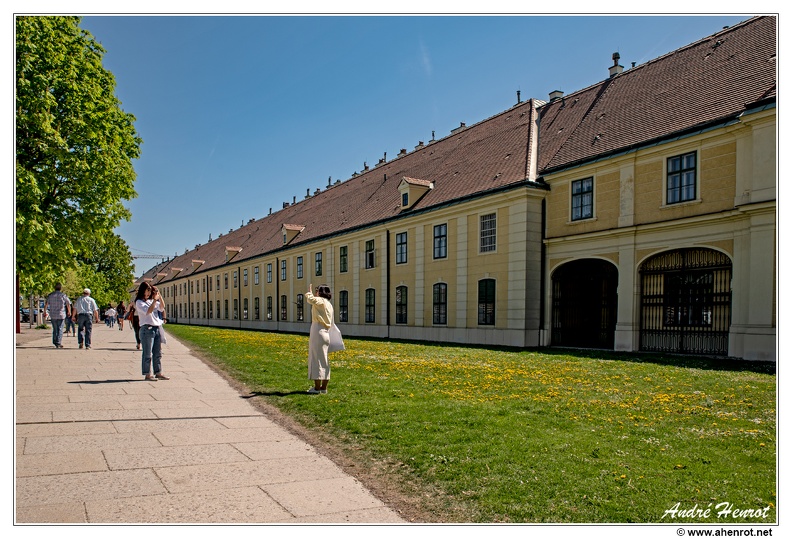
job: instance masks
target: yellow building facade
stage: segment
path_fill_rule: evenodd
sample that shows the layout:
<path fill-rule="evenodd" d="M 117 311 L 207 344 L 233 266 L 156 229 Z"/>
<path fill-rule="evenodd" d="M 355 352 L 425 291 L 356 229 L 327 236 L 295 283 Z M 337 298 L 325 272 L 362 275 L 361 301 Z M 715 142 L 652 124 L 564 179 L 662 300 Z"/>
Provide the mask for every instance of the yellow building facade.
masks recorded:
<path fill-rule="evenodd" d="M 304 298 L 309 283 L 331 287 L 338 326 L 348 336 L 524 347 L 553 346 L 724 356 L 771 361 L 776 360 L 776 22 L 774 17 L 757 17 L 627 71 L 615 60 L 606 80 L 573 93 L 552 92 L 548 101 L 528 100 L 469 127 L 462 125 L 444 138 L 427 142 L 323 189 L 154 267 L 142 277 L 163 289 L 170 322 L 258 330 L 308 333 L 311 316 Z"/>

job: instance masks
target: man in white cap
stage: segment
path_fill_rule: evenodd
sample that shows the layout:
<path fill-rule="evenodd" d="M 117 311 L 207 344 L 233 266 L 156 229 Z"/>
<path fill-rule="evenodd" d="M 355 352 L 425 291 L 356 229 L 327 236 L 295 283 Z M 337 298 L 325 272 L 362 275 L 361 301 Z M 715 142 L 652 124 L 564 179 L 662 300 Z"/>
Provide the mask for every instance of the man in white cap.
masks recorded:
<path fill-rule="evenodd" d="M 73 311 L 73 318 L 77 323 L 79 348 L 83 348 L 83 339 L 85 340 L 85 349 L 90 349 L 91 345 L 92 322 L 99 322 L 99 312 L 98 307 L 94 299 L 90 297 L 91 289 L 85 288 L 81 297 L 75 301 Z M 84 338 L 83 335 L 83 328 L 84 330 Z"/>

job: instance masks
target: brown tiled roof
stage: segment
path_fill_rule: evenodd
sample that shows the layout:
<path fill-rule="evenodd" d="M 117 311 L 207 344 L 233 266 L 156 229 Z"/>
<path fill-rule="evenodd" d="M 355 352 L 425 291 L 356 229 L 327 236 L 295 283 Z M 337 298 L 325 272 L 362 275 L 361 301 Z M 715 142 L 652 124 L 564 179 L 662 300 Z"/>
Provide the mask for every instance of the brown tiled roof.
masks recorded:
<path fill-rule="evenodd" d="M 759 16 L 597 84 L 540 107 L 538 170 L 540 174 L 644 144 L 737 115 L 762 99 L 775 98 L 776 18 Z M 263 218 L 249 221 L 246 225 L 149 270 L 144 277 L 175 267 L 184 269 L 170 279 L 184 277 L 225 265 L 226 245 L 235 245 L 243 249 L 232 264 L 283 249 L 283 223 L 300 223 L 301 232 L 288 247 L 403 215 L 398 187 L 403 179 L 409 178 L 435 185 L 406 214 L 506 187 L 518 185 L 538 186 L 527 181 L 532 115 L 536 102 L 531 99 L 485 120 L 384 163 Z M 190 263 L 194 259 L 206 260 L 198 269 Z"/>
<path fill-rule="evenodd" d="M 540 111 L 539 162 L 540 173 L 614 153 L 733 117 L 760 101 L 776 97 L 776 17 L 760 17 L 751 19 L 654 60 L 630 69 L 590 87 L 543 106 Z"/>

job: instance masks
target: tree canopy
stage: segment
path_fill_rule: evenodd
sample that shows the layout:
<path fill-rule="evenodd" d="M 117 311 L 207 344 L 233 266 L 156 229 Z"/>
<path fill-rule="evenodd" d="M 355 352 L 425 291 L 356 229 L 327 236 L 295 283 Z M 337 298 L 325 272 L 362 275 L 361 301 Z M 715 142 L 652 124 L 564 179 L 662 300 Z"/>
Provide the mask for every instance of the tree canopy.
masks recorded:
<path fill-rule="evenodd" d="M 16 18 L 16 266 L 21 292 L 47 290 L 70 269 L 77 269 L 80 261 L 88 261 L 106 241 L 115 242 L 113 229 L 132 215 L 122 202 L 137 197 L 134 186 L 136 176 L 132 163 L 140 154 L 141 140 L 134 127 L 135 116 L 123 111 L 115 93 L 115 77 L 101 65 L 105 49 L 89 33 L 79 27 L 80 17 L 25 16 Z M 127 256 L 120 259 L 119 264 L 129 263 L 129 285 L 133 276 L 128 248 L 121 240 Z M 119 244 L 113 244 L 109 250 L 114 253 Z"/>

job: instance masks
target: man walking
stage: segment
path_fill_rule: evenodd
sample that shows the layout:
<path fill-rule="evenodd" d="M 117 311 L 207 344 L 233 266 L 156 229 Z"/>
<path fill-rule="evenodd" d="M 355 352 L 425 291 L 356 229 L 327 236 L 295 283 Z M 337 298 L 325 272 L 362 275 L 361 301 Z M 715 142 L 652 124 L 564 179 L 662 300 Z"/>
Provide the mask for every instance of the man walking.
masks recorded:
<path fill-rule="evenodd" d="M 77 322 L 78 340 L 79 348 L 83 348 L 83 339 L 85 340 L 85 349 L 90 349 L 91 345 L 92 322 L 99 322 L 98 312 L 98 307 L 95 301 L 90 297 L 91 289 L 85 288 L 81 297 L 74 302 L 73 319 Z"/>
<path fill-rule="evenodd" d="M 63 348 L 62 341 L 64 322 L 67 316 L 71 317 L 71 303 L 67 295 L 61 291 L 62 286 L 61 283 L 56 283 L 54 291 L 47 296 L 44 307 L 44 313 L 49 307 L 50 319 L 52 326 L 52 342 L 56 348 Z"/>

